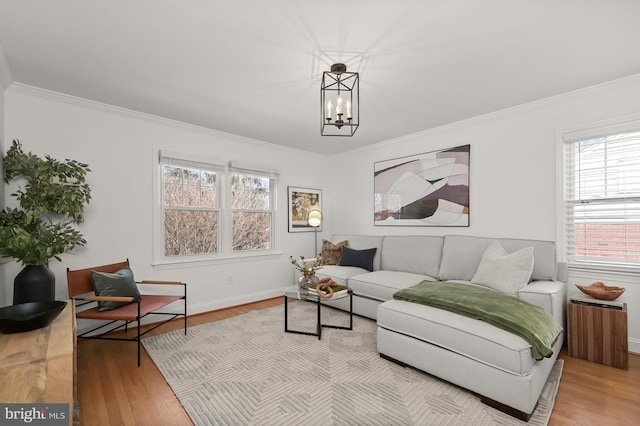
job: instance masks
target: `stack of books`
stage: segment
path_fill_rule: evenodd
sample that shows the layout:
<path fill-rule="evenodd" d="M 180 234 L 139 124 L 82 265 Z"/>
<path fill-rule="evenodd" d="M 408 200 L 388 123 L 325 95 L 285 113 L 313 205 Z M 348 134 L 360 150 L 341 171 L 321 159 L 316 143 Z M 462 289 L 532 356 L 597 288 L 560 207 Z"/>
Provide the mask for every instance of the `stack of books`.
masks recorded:
<path fill-rule="evenodd" d="M 346 286 L 342 285 L 334 284 L 336 285 L 331 285 L 331 289 L 333 290 L 333 294 L 332 297 L 334 297 L 348 294 L 348 289 Z M 310 295 L 317 295 L 318 293 L 316 286 L 310 286 L 308 290 Z M 320 290 L 323 291 L 326 296 L 330 292 L 327 290 Z"/>

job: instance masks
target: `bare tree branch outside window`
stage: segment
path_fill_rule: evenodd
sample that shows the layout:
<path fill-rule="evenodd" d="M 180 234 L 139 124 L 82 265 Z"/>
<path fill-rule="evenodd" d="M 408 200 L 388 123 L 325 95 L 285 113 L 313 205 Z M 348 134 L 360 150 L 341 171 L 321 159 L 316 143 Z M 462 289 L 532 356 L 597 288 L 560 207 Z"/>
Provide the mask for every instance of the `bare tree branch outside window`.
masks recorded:
<path fill-rule="evenodd" d="M 233 237 L 232 246 L 234 251 L 255 250 L 265 250 L 271 248 L 271 225 L 272 221 L 271 198 L 271 180 L 267 177 L 238 173 L 233 173 L 231 179 L 232 221 Z"/>
<path fill-rule="evenodd" d="M 163 169 L 164 189 L 164 217 L 165 239 L 165 256 L 172 256 L 203 254 L 211 254 L 218 252 L 218 221 L 219 213 L 217 207 L 217 177 L 215 172 L 182 167 L 164 165 Z"/>
<path fill-rule="evenodd" d="M 163 165 L 163 195 L 164 251 L 165 256 L 176 256 L 214 254 L 219 252 L 219 232 L 222 219 L 219 201 L 219 177 L 217 172 L 184 166 Z M 272 230 L 273 216 L 272 190 L 274 182 L 271 178 L 256 174 L 235 172 L 230 174 L 230 217 L 232 236 L 231 247 L 233 251 L 244 251 L 267 250 L 273 248 Z"/>

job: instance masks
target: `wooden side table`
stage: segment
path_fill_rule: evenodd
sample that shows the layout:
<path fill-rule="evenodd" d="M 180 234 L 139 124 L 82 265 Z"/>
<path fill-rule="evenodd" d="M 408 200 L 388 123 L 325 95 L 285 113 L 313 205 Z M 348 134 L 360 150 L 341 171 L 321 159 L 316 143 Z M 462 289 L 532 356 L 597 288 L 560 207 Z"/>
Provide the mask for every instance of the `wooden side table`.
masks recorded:
<path fill-rule="evenodd" d="M 595 301 L 591 303 L 572 299 L 568 304 L 568 355 L 622 369 L 628 369 L 627 303 L 613 305 Z"/>

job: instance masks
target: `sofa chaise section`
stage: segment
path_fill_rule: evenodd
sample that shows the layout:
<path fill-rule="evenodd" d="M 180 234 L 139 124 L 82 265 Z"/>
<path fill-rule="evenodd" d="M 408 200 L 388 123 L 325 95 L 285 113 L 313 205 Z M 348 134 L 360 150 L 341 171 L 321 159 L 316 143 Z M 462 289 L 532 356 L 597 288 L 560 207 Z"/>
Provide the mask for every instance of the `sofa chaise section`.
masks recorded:
<path fill-rule="evenodd" d="M 554 242 L 518 239 L 498 239 L 464 236 L 366 236 L 341 234 L 332 236 L 333 243 L 345 240 L 352 249 L 361 250 L 377 247 L 372 271 L 350 266 L 327 265 L 317 273 L 321 276 L 329 276 L 339 283 L 350 287 L 354 293 L 353 313 L 378 320 L 378 350 L 381 356 L 396 362 L 414 367 L 482 395 L 485 402 L 522 419 L 528 419 L 534 408 L 564 340 L 561 334 L 555 343 L 553 356 L 537 361 L 532 357 L 531 345 L 522 338 L 484 322 L 425 305 L 393 299 L 394 293 L 424 281 L 454 281 L 470 285 L 486 249 L 497 240 L 508 253 L 533 246 L 534 265 L 530 283 L 514 293 L 518 298 L 542 307 L 564 327 L 565 322 L 566 284 L 558 279 L 561 269 L 557 263 Z M 348 305 L 342 300 L 325 302 L 341 309 L 348 309 Z"/>

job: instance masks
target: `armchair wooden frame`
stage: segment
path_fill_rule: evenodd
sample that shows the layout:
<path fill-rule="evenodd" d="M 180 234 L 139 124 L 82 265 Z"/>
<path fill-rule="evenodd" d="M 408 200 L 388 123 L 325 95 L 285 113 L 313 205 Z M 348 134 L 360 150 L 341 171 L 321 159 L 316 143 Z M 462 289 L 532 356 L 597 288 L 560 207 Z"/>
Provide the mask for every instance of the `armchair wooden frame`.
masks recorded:
<path fill-rule="evenodd" d="M 156 285 L 178 285 L 182 287 L 182 295 L 169 295 L 141 294 L 140 301 L 135 301 L 133 297 L 95 296 L 91 282 L 91 271 L 114 273 L 129 265 L 129 260 L 122 262 L 77 270 L 67 269 L 67 276 L 69 296 L 74 302 L 76 309 L 76 318 L 81 319 L 107 321 L 103 324 L 77 335 L 78 338 L 128 341 L 137 341 L 137 356 L 138 368 L 140 364 L 141 354 L 141 338 L 148 333 L 180 316 L 184 317 L 184 333 L 187 334 L 187 296 L 186 283 L 178 281 L 158 281 L 150 280 L 136 281 L 137 285 L 151 284 Z M 171 317 L 155 324 L 145 331 L 141 333 L 141 320 L 148 315 L 162 315 Z M 128 329 L 129 323 L 137 322 L 137 334 L 132 337 L 115 337 L 109 334 L 124 327 L 125 333 Z M 124 302 L 132 302 L 115 309 L 106 311 L 98 311 L 97 301 Z M 158 310 L 179 300 L 184 300 L 184 312 L 162 312 Z M 86 306 L 84 309 L 77 309 Z"/>

